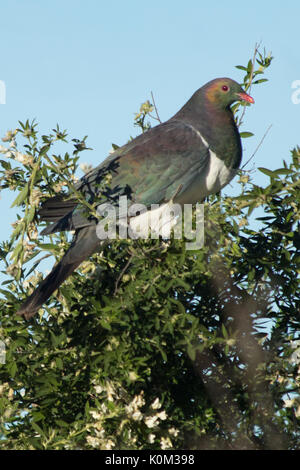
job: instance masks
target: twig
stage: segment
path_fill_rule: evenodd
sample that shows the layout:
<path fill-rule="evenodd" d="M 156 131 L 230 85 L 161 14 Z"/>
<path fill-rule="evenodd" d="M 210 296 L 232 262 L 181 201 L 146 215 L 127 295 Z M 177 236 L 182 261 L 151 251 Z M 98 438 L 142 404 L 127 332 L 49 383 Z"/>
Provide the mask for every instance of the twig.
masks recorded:
<path fill-rule="evenodd" d="M 121 272 L 117 279 L 116 283 L 115 284 L 114 295 L 116 295 L 117 294 L 120 281 L 123 276 L 125 272 L 129 266 L 134 256 L 134 254 L 131 254 L 131 255 Z"/>
<path fill-rule="evenodd" d="M 154 116 L 154 119 L 158 120 L 161 124 L 162 122 L 159 116 L 155 101 L 154 96 L 152 91 L 151 90 L 151 95 L 152 101 L 155 109 L 156 115 L 156 119 Z"/>
<path fill-rule="evenodd" d="M 252 92 L 251 91 L 252 83 L 254 76 L 254 69 L 256 56 L 261 43 L 256 43 L 255 45 L 254 52 L 252 60 L 252 66 L 248 84 L 246 91 Z M 241 126 L 246 110 L 246 106 L 244 106 L 241 116 L 239 120 L 238 127 Z"/>
<path fill-rule="evenodd" d="M 251 156 L 243 166 L 241 169 L 242 171 L 246 165 L 250 162 L 257 152 L 261 146 L 266 137 L 272 126 L 272 123 L 267 129 L 265 133 L 257 146 L 255 150 Z"/>
<path fill-rule="evenodd" d="M 78 200 L 78 202 L 85 206 L 92 215 L 96 218 L 98 218 L 97 211 L 94 206 L 88 203 L 84 197 L 83 194 L 78 191 L 72 183 L 70 183 L 69 179 L 61 173 L 60 172 L 60 177 L 63 179 L 67 186 L 70 191 L 70 192 L 74 193 Z M 55 172 L 57 169 L 57 165 L 55 165 L 47 155 L 44 155 L 44 158 L 48 161 L 50 169 L 54 170 Z"/>
<path fill-rule="evenodd" d="M 179 193 L 183 187 L 183 184 L 180 184 L 177 188 L 174 194 L 171 198 L 170 200 L 173 204 L 173 201 Z"/>

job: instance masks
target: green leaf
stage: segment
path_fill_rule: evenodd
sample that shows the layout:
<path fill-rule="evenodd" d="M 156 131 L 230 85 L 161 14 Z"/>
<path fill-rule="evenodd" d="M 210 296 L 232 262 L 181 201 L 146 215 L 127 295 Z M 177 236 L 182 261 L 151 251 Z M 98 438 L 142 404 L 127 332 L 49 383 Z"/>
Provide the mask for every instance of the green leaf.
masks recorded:
<path fill-rule="evenodd" d="M 11 165 L 10 162 L 4 160 L 0 160 L 0 163 L 5 170 L 9 170 L 11 169 Z"/>
<path fill-rule="evenodd" d="M 31 206 L 31 207 L 28 214 L 26 219 L 27 223 L 31 222 L 34 219 L 36 208 L 35 206 Z"/>
<path fill-rule="evenodd" d="M 252 60 L 250 59 L 247 66 L 247 72 L 250 74 L 252 70 L 253 67 Z"/>
<path fill-rule="evenodd" d="M 262 173 L 270 177 L 274 178 L 277 175 L 274 172 L 274 171 L 261 167 L 259 167 L 258 170 Z"/>
<path fill-rule="evenodd" d="M 39 155 L 40 157 L 46 155 L 49 150 L 51 146 L 50 144 L 47 144 L 43 146 L 40 150 Z"/>
<path fill-rule="evenodd" d="M 228 333 L 223 323 L 221 327 L 221 328 L 223 336 L 225 339 L 228 339 Z"/>
<path fill-rule="evenodd" d="M 55 254 L 60 252 L 60 247 L 56 246 L 55 244 L 49 243 L 42 243 L 36 242 L 36 245 L 43 250 L 48 251 L 49 251 Z"/>
<path fill-rule="evenodd" d="M 116 144 L 112 143 L 111 145 L 112 145 L 113 150 L 118 150 L 116 149 L 120 148 L 120 146 Z"/>
<path fill-rule="evenodd" d="M 55 421 L 58 427 L 68 428 L 69 426 L 69 424 L 64 421 L 60 419 L 59 419 L 55 420 Z"/>
<path fill-rule="evenodd" d="M 188 344 L 187 349 L 187 353 L 188 355 L 192 361 L 195 361 L 196 357 L 196 348 L 190 344 Z"/>
<path fill-rule="evenodd" d="M 275 171 L 274 169 L 273 174 L 278 175 L 289 175 L 294 174 L 294 170 L 293 170 L 286 168 L 281 168 L 276 170 Z"/>
<path fill-rule="evenodd" d="M 12 208 L 16 206 L 20 206 L 24 201 L 26 198 L 28 194 L 29 188 L 29 183 L 27 183 L 23 189 L 19 194 L 12 204 L 11 207 Z"/>
<path fill-rule="evenodd" d="M 248 138 L 253 136 L 254 134 L 250 132 L 241 132 L 240 135 L 241 138 Z"/>
<path fill-rule="evenodd" d="M 21 240 L 16 246 L 13 251 L 11 255 L 11 259 L 18 259 L 19 255 L 22 252 L 23 248 L 23 244 Z"/>
<path fill-rule="evenodd" d="M 261 83 L 266 82 L 269 80 L 264 78 L 262 79 L 261 79 L 253 81 L 253 84 L 257 84 Z"/>
<path fill-rule="evenodd" d="M 11 236 L 12 243 L 13 242 L 14 242 L 20 233 L 24 228 L 25 224 L 23 220 L 21 223 L 18 223 Z"/>
<path fill-rule="evenodd" d="M 16 374 L 18 369 L 17 365 L 18 364 L 14 361 L 9 364 L 9 372 L 12 378 L 14 378 Z"/>
<path fill-rule="evenodd" d="M 43 417 L 42 413 L 36 412 L 33 414 L 36 416 L 36 420 L 31 422 L 31 425 L 35 432 L 42 436 L 43 436 L 44 433 L 42 429 L 39 425 L 37 425 L 35 421 L 39 421 L 43 419 L 44 415 Z"/>

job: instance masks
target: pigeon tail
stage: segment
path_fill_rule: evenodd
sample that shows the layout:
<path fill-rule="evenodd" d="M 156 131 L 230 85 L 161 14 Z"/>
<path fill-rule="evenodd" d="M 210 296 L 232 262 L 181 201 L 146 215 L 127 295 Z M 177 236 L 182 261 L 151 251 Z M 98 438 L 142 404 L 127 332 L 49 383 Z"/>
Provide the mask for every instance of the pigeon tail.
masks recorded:
<path fill-rule="evenodd" d="M 27 299 L 22 305 L 20 309 L 15 313 L 18 315 L 23 315 L 27 319 L 28 319 L 35 315 L 37 312 L 51 295 L 79 265 L 81 261 L 71 264 L 66 264 L 63 258 L 52 270 L 49 275 L 45 278 L 34 292 Z"/>
<path fill-rule="evenodd" d="M 48 275 L 41 283 L 33 293 L 29 296 L 16 313 L 18 315 L 23 316 L 28 319 L 35 315 L 37 312 L 58 287 L 66 280 L 79 265 L 99 248 L 100 241 L 97 237 L 95 227 L 85 227 L 85 228 L 78 230 L 76 238 L 62 259 L 52 270 Z"/>

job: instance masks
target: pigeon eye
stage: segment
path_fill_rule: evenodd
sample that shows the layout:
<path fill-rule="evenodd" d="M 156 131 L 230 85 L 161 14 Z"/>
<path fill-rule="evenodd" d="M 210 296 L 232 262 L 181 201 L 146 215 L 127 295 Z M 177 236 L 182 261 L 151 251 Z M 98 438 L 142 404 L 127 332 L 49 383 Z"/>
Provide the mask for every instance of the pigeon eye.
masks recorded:
<path fill-rule="evenodd" d="M 222 90 L 225 92 L 229 91 L 229 87 L 225 85 L 223 87 L 222 85 Z"/>

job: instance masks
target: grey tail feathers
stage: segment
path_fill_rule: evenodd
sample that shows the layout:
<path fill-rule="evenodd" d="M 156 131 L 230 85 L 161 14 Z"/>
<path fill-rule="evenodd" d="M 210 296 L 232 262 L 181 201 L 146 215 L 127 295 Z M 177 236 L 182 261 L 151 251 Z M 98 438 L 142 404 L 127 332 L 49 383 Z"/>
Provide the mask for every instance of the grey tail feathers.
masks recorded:
<path fill-rule="evenodd" d="M 77 231 L 74 241 L 59 263 L 54 267 L 50 273 L 41 283 L 33 293 L 29 296 L 16 313 L 18 315 L 22 315 L 27 319 L 28 319 L 35 315 L 42 306 L 53 293 L 72 273 L 82 262 L 99 249 L 100 240 L 97 238 L 95 226 L 88 226 Z"/>
<path fill-rule="evenodd" d="M 46 301 L 53 293 L 66 279 L 79 265 L 82 261 L 77 261 L 76 263 L 68 264 L 64 262 L 65 256 L 52 270 L 49 275 L 45 278 L 37 288 L 25 301 L 17 312 L 17 315 L 23 315 L 27 319 L 28 319 L 35 315 L 42 306 Z"/>

